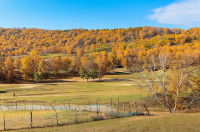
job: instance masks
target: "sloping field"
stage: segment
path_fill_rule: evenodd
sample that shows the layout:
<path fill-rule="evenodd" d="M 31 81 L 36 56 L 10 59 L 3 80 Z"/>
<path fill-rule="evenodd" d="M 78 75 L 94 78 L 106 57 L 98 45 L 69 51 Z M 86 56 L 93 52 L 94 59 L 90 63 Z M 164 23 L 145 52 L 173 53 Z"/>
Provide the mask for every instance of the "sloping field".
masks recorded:
<path fill-rule="evenodd" d="M 149 132 L 153 132 L 157 131 L 162 132 L 167 132 L 172 131 L 179 132 L 200 131 L 200 113 L 180 113 L 176 114 L 160 113 L 153 113 L 154 116 L 146 116 L 130 117 L 114 119 L 99 121 L 87 123 L 73 125 L 61 126 L 57 127 L 39 128 L 34 129 L 30 130 L 31 129 L 18 130 L 21 131 L 27 131 L 40 132 L 44 131 L 53 132 L 61 132 L 65 131 L 72 132 L 95 132 L 100 131 L 105 132 L 118 131 L 123 132 L 132 131 L 141 132 L 145 131 Z"/>

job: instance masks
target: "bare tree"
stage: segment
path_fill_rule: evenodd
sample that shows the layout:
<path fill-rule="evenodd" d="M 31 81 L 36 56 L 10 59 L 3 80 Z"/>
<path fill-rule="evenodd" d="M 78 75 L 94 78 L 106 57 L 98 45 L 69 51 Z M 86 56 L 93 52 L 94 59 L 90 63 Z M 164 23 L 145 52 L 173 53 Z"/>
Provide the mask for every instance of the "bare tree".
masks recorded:
<path fill-rule="evenodd" d="M 196 92 L 200 90 L 197 88 L 191 88 L 193 87 L 190 82 L 190 74 L 191 76 L 193 69 L 192 71 L 191 64 L 193 63 L 192 59 L 193 60 L 192 56 L 187 54 L 183 54 L 177 58 L 173 56 L 173 57 L 168 54 L 168 53 L 161 51 L 157 57 L 155 54 L 151 54 L 149 57 L 145 57 L 143 60 L 143 65 L 145 62 L 146 68 L 147 69 L 142 68 L 142 66 L 141 62 L 137 64 L 137 70 L 140 69 L 137 73 L 141 79 L 140 83 L 138 84 L 147 90 L 147 91 L 151 93 L 158 102 L 163 106 L 167 108 L 170 113 L 172 112 L 172 107 L 174 107 L 173 110 L 174 114 L 175 112 L 177 107 L 177 103 L 180 103 L 182 106 L 184 102 L 180 100 L 180 97 L 185 94 L 189 95 L 190 100 L 189 104 L 193 103 L 193 101 L 199 99 L 199 98 L 200 93 Z M 166 72 L 166 68 L 171 68 L 171 70 L 170 74 L 171 75 L 166 75 L 165 70 Z M 151 75 L 146 74 L 145 70 L 149 70 L 151 74 Z M 173 78 L 169 81 L 169 76 Z M 171 84 L 169 83 L 173 83 L 173 87 Z"/>

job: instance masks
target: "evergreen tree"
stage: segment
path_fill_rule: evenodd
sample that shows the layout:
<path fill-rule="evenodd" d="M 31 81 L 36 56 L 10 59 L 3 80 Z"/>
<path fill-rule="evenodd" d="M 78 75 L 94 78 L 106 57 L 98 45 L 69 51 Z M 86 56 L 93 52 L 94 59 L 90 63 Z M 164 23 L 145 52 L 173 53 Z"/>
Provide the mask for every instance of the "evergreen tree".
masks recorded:
<path fill-rule="evenodd" d="M 87 79 L 87 83 L 89 78 L 90 80 L 90 75 L 91 74 L 87 73 L 86 72 L 85 77 Z"/>
<path fill-rule="evenodd" d="M 86 71 L 84 67 L 81 67 L 80 71 L 79 72 L 79 73 L 81 77 L 81 79 L 82 77 L 84 82 L 84 79 L 85 75 L 86 77 Z"/>
<path fill-rule="evenodd" d="M 49 77 L 49 76 L 48 72 L 45 72 L 44 75 L 44 79 L 48 79 Z"/>
<path fill-rule="evenodd" d="M 35 74 L 35 82 L 36 80 L 38 85 L 38 80 L 41 79 L 41 73 L 40 75 L 37 71 Z"/>
<path fill-rule="evenodd" d="M 94 81 L 95 78 L 97 78 L 97 71 L 95 67 L 92 71 L 91 76 L 91 77 Z"/>

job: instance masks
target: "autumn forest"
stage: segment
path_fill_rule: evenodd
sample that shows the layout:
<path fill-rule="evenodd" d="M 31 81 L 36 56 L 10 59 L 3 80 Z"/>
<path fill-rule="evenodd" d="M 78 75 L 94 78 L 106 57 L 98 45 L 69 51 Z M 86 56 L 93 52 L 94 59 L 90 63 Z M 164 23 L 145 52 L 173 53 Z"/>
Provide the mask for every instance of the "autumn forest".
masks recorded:
<path fill-rule="evenodd" d="M 115 67 L 122 66 L 128 70 L 126 71 L 133 72 L 142 71 L 151 69 L 147 62 L 153 62 L 152 60 L 156 58 L 167 57 L 167 61 L 166 68 L 171 68 L 178 67 L 184 68 L 186 65 L 195 66 L 199 65 L 200 59 L 200 28 L 193 28 L 186 30 L 176 28 L 172 29 L 167 28 L 153 27 L 145 26 L 147 27 L 141 27 L 122 29 L 100 29 L 92 30 L 82 29 L 60 30 L 48 30 L 32 28 L 0 28 L 0 54 L 1 58 L 0 63 L 0 74 L 1 78 L 0 82 L 7 83 L 15 82 L 17 80 L 21 80 L 28 81 L 33 80 L 37 81 L 43 79 L 43 80 L 47 79 L 51 76 L 60 77 L 58 76 L 79 75 L 84 79 L 92 78 L 93 79 L 97 78 L 101 79 L 104 75 L 115 68 Z M 52 54 L 60 54 L 60 56 L 52 56 L 45 58 L 43 57 Z"/>

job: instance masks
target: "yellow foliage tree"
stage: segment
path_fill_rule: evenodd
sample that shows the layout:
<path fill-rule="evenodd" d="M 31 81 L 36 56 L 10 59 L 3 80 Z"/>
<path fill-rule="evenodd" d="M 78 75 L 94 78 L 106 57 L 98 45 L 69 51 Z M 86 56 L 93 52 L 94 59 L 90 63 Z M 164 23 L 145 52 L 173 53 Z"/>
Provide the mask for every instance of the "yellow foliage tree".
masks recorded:
<path fill-rule="evenodd" d="M 14 76 L 14 63 L 13 59 L 9 56 L 5 59 L 4 65 L 5 63 L 5 70 L 4 75 L 6 76 L 6 80 L 9 82 L 7 83 L 11 82 Z"/>
<path fill-rule="evenodd" d="M 70 58 L 66 56 L 64 57 L 61 58 L 62 63 L 61 61 L 62 67 L 62 68 L 65 72 L 65 76 L 66 74 L 66 73 L 69 69 L 71 66 L 71 62 L 72 62 Z"/>

